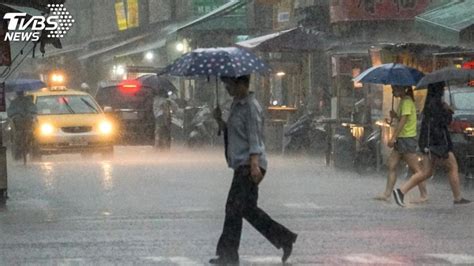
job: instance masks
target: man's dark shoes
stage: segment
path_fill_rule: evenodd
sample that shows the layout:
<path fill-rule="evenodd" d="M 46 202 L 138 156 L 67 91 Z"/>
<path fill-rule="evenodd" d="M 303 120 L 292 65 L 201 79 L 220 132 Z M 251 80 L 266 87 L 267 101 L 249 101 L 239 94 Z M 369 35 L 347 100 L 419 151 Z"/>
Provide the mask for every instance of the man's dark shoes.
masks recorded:
<path fill-rule="evenodd" d="M 404 200 L 404 195 L 401 191 L 400 189 L 397 189 L 393 191 L 393 195 L 397 204 L 402 207 L 405 207 Z"/>
<path fill-rule="evenodd" d="M 220 256 L 219 257 L 213 258 L 209 260 L 210 265 L 211 264 L 220 265 L 239 265 L 239 259 L 233 259 Z"/>
<path fill-rule="evenodd" d="M 282 246 L 283 251 L 282 262 L 285 263 L 287 261 L 291 254 L 292 253 L 293 245 L 295 242 L 297 238 L 297 235 L 295 234 L 294 238 L 291 240 L 286 244 Z"/>
<path fill-rule="evenodd" d="M 471 201 L 463 198 L 459 199 L 461 200 L 455 201 L 454 202 L 455 205 L 462 204 L 467 204 L 471 203 Z"/>

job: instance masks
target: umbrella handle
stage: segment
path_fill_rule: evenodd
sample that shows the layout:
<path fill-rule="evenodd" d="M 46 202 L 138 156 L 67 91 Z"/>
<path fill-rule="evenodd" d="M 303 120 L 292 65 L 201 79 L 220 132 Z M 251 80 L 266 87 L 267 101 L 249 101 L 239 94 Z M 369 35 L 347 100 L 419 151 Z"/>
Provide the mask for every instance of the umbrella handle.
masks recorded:
<path fill-rule="evenodd" d="M 450 103 L 448 103 L 452 106 L 453 104 L 451 90 L 449 83 L 449 81 L 446 81 L 447 87 L 448 85 L 449 99 Z"/>
<path fill-rule="evenodd" d="M 219 108 L 220 110 L 219 103 L 219 95 L 218 78 L 216 75 L 216 108 Z M 220 125 L 219 124 L 218 129 L 217 136 L 221 136 L 221 132 L 222 130 Z"/>
<path fill-rule="evenodd" d="M 391 111 L 394 111 L 394 97 L 392 93 Z M 388 122 L 389 125 L 391 126 L 393 122 L 393 119 L 390 115 L 390 120 Z"/>

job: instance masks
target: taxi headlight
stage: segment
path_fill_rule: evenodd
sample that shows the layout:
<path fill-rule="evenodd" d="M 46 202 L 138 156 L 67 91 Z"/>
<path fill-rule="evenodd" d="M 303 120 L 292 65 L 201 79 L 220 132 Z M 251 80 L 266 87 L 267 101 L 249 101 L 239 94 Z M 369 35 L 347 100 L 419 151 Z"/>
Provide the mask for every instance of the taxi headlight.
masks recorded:
<path fill-rule="evenodd" d="M 54 128 L 51 124 L 45 123 L 40 126 L 40 131 L 41 135 L 46 136 L 50 135 L 54 132 Z"/>
<path fill-rule="evenodd" d="M 105 134 L 111 134 L 113 131 L 113 127 L 111 123 L 107 121 L 104 121 L 99 124 L 99 129 L 100 133 Z"/>

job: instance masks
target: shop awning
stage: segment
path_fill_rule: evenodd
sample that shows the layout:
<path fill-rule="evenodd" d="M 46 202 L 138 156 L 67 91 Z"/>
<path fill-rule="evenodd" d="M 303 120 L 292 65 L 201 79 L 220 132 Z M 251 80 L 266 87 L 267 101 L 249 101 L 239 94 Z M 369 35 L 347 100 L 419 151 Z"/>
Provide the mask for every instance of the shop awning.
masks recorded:
<path fill-rule="evenodd" d="M 302 27 L 297 27 L 290 29 L 265 35 L 244 41 L 236 43 L 239 46 L 250 49 L 267 52 L 288 52 L 309 51 L 328 48 L 332 44 L 336 42 L 335 38 L 332 37 L 326 33 Z"/>
<path fill-rule="evenodd" d="M 59 50 L 57 49 L 48 49 L 42 57 L 45 58 L 63 55 L 81 51 L 82 50 L 86 48 L 86 45 L 80 44 L 76 44 L 78 45 L 70 45 L 66 46 Z"/>
<path fill-rule="evenodd" d="M 120 42 L 113 45 L 110 45 L 100 49 L 91 51 L 81 55 L 78 59 L 83 60 L 109 52 L 117 49 L 131 44 L 135 42 L 143 39 L 150 35 L 152 33 L 148 33 L 142 35 L 136 36 Z"/>
<path fill-rule="evenodd" d="M 176 32 L 178 25 L 176 24 L 170 24 L 158 32 L 153 33 L 148 37 L 146 39 L 140 40 L 138 44 L 130 48 L 126 49 L 121 49 L 113 56 L 104 60 L 107 61 L 116 57 L 120 57 L 132 55 L 149 51 L 161 48 L 165 46 L 168 39 L 170 39 L 170 36 Z"/>
<path fill-rule="evenodd" d="M 294 3 L 294 8 L 303 8 L 315 6 L 322 6 L 327 5 L 327 3 L 326 1 L 316 0 L 295 0 Z"/>
<path fill-rule="evenodd" d="M 474 6 L 472 1 L 454 1 L 452 2 L 430 10 L 420 15 L 416 16 L 415 21 L 417 29 L 422 33 L 438 41 L 449 44 L 457 44 L 463 41 L 463 32 L 469 30 L 474 31 Z"/>
<path fill-rule="evenodd" d="M 241 10 L 246 6 L 248 1 L 242 0 L 233 0 L 218 8 L 205 15 L 194 20 L 178 28 L 176 32 L 182 32 L 190 30 L 195 31 L 229 30 L 245 30 L 248 28 L 247 13 Z"/>

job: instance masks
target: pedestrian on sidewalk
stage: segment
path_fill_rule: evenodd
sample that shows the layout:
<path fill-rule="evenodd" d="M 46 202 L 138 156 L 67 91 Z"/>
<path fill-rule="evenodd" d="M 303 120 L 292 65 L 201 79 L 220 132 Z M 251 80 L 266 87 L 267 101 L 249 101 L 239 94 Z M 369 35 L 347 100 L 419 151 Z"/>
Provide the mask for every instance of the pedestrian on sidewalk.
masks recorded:
<path fill-rule="evenodd" d="M 433 175 L 436 166 L 441 164 L 448 168 L 448 175 L 450 184 L 454 199 L 454 204 L 466 204 L 471 202 L 461 197 L 461 193 L 458 169 L 458 165 L 453 152 L 453 146 L 449 132 L 448 127 L 452 120 L 453 110 L 443 100 L 445 82 L 441 82 L 428 85 L 428 92 L 423 111 L 423 116 L 419 141 L 419 147 L 423 153 L 422 174 L 418 175 L 414 175 L 398 189 L 394 190 L 393 194 L 397 204 L 403 207 L 405 206 L 404 197 L 413 187 L 423 182 L 428 178 Z"/>
<path fill-rule="evenodd" d="M 238 252 L 241 236 L 243 217 L 276 247 L 283 250 L 282 262 L 285 262 L 291 254 L 294 242 L 296 241 L 297 235 L 275 221 L 261 209 L 257 206 L 258 196 L 258 186 L 263 179 L 267 168 L 267 162 L 264 143 L 262 109 L 254 95 L 249 89 L 250 75 L 233 78 L 223 77 L 221 79 L 233 101 L 227 123 L 222 120 L 222 114 L 218 106 L 214 111 L 214 117 L 217 121 L 220 128 L 224 130 L 226 158 L 228 164 L 234 171 L 233 179 L 226 203 L 224 227 L 217 245 L 216 253 L 217 257 L 210 260 L 210 264 L 238 264 L 239 260 Z"/>
<path fill-rule="evenodd" d="M 402 159 L 408 166 L 413 176 L 417 177 L 422 174 L 419 158 L 417 154 L 417 142 L 416 138 L 417 134 L 417 120 L 416 107 L 414 101 L 414 97 L 412 88 L 408 86 L 394 86 L 393 84 L 392 89 L 393 96 L 401 99 L 397 113 L 391 109 L 390 114 L 391 118 L 398 121 L 395 131 L 388 143 L 388 148 L 393 148 L 388 161 L 388 177 L 384 193 L 374 198 L 377 200 L 381 200 L 388 201 L 394 188 L 397 178 L 397 167 Z M 427 191 L 425 182 L 418 183 L 420 194 L 420 199 L 415 202 L 423 202 L 427 200 Z"/>
<path fill-rule="evenodd" d="M 153 99 L 153 112 L 155 119 L 155 141 L 154 148 L 164 151 L 169 151 L 171 146 L 172 137 L 171 136 L 171 130 L 173 106 L 172 102 L 169 98 L 168 94 L 165 90 L 161 89 Z"/>

